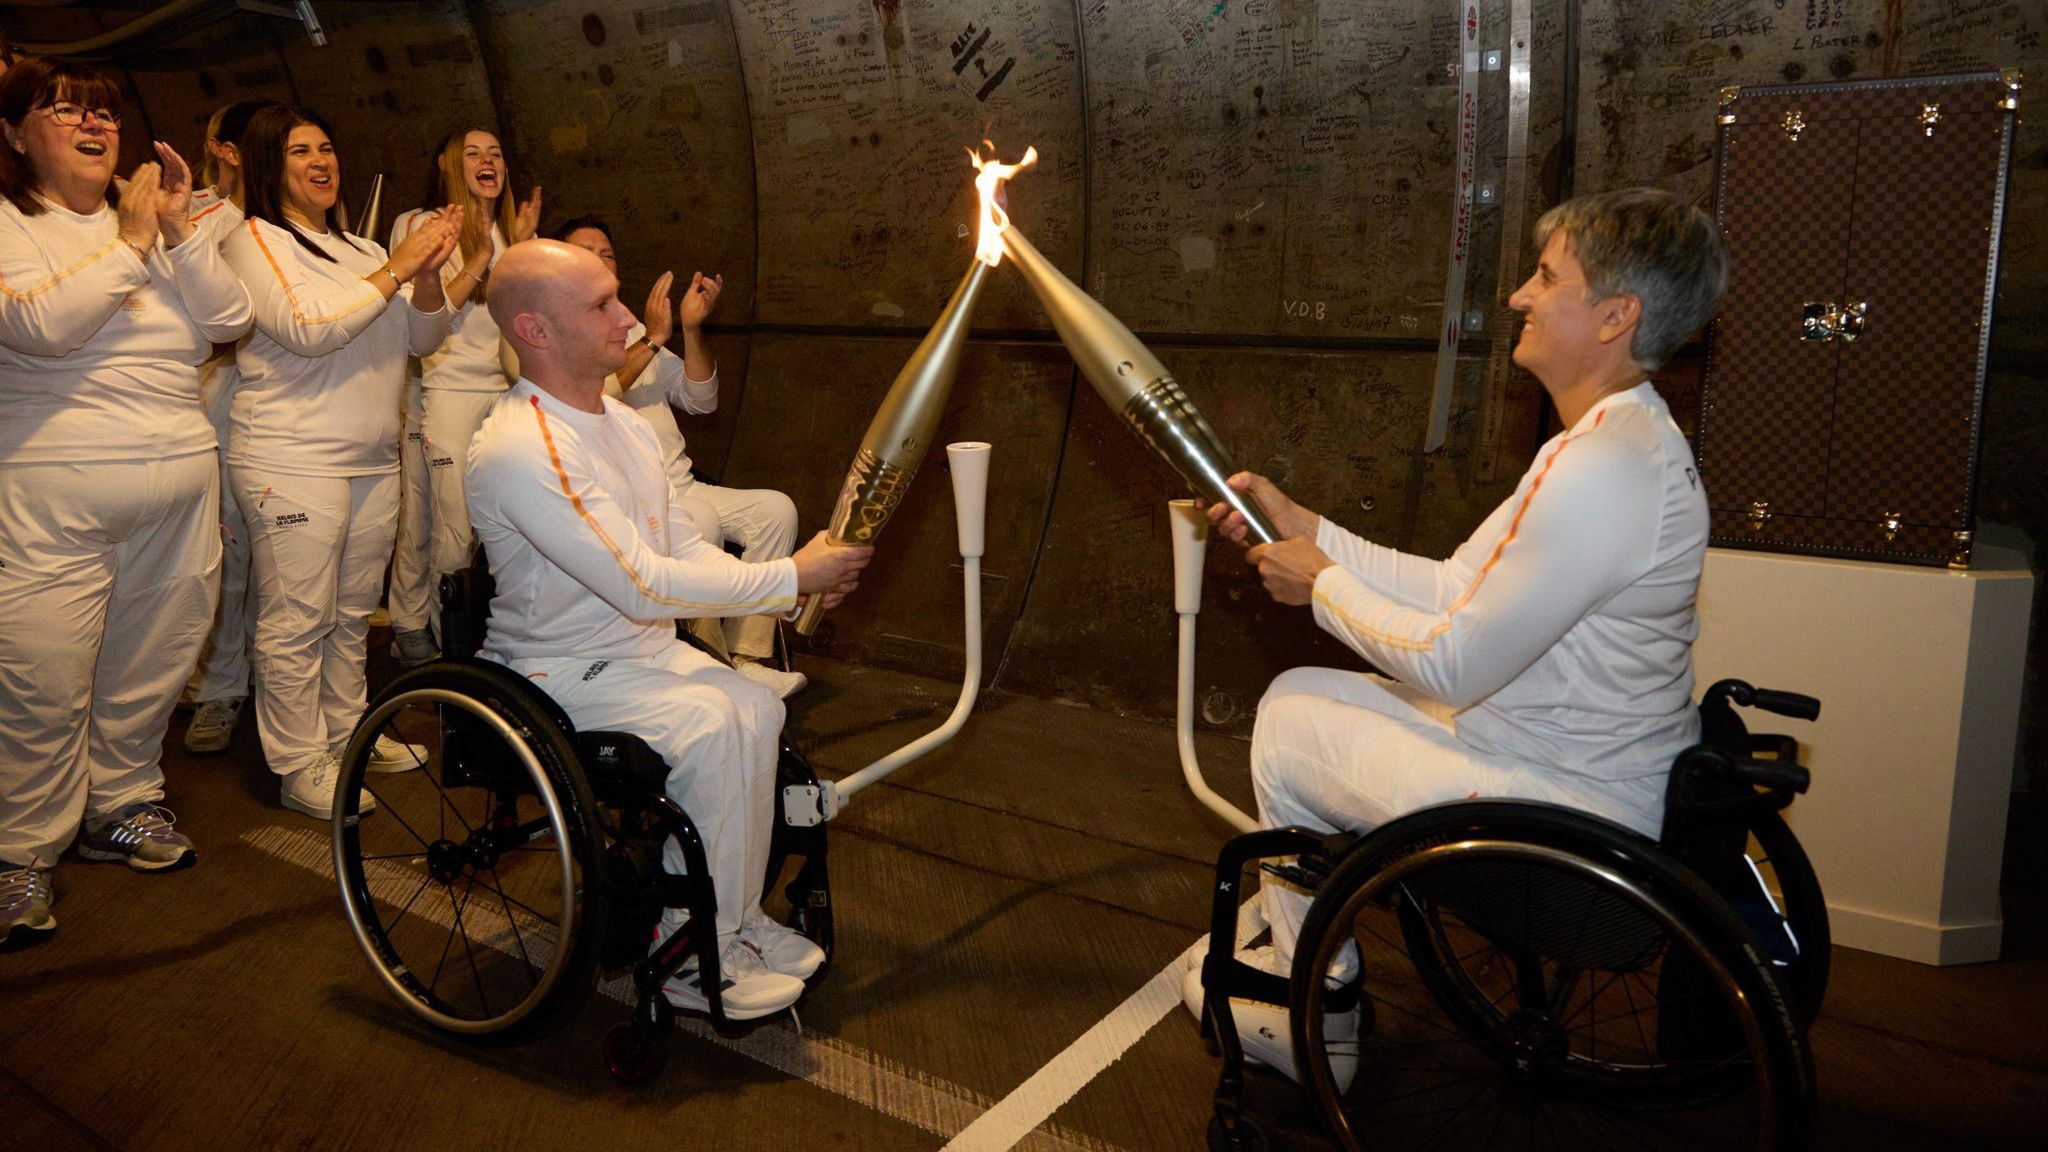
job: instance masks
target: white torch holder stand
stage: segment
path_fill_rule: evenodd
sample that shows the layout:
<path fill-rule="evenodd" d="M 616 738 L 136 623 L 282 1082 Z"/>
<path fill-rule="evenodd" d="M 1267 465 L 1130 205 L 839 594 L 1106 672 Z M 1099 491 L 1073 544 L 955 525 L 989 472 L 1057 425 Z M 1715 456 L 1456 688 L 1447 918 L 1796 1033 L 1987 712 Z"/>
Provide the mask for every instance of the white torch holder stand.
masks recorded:
<path fill-rule="evenodd" d="M 1179 649 L 1176 714 L 1176 733 L 1182 770 L 1189 789 L 1199 801 L 1240 832 L 1254 831 L 1258 822 L 1209 787 L 1199 766 L 1194 741 L 1194 668 L 1196 648 L 1196 621 L 1199 613 L 1209 524 L 1200 500 L 1184 499 L 1169 501 L 1169 523 L 1174 555 L 1175 605 L 1179 620 Z"/>
<path fill-rule="evenodd" d="M 964 442 L 947 445 L 956 512 L 959 547 L 964 573 L 965 670 L 961 692 L 952 712 L 940 727 L 886 755 L 847 777 L 814 785 L 784 787 L 784 819 L 793 826 L 813 826 L 836 817 L 850 796 L 949 742 L 964 725 L 978 697 L 983 666 L 980 567 L 985 548 L 985 518 L 986 490 L 991 446 L 984 442 Z"/>

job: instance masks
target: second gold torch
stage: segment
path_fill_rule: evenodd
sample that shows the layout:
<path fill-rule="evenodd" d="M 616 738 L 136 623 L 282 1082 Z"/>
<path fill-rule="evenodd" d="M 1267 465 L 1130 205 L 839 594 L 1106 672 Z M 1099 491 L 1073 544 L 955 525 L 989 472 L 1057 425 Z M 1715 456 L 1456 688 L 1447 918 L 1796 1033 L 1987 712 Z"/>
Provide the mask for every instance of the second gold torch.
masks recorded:
<path fill-rule="evenodd" d="M 829 539 L 838 544 L 873 545 L 904 496 L 931 443 L 957 373 L 973 310 L 990 268 L 977 258 L 962 279 L 939 318 L 897 376 L 867 430 L 835 504 L 828 527 Z M 823 615 L 823 596 L 812 596 L 797 620 L 796 629 L 802 635 L 812 635 Z"/>
<path fill-rule="evenodd" d="M 1275 543 L 1281 535 L 1259 506 L 1225 483 L 1234 470 L 1214 431 L 1167 369 L 1118 319 L 1054 267 L 1014 226 L 1001 232 L 1003 247 L 1043 305 L 1063 343 L 1100 396 L 1148 446 L 1168 462 L 1197 493 L 1211 501 L 1224 503 L 1242 514 L 1255 543 Z"/>

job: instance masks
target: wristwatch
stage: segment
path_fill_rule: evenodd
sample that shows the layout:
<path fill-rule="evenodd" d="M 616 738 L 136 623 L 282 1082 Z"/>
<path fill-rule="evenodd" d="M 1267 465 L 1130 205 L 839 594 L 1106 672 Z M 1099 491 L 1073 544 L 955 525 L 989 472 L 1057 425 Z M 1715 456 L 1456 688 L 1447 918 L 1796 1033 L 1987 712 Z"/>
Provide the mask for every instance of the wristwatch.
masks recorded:
<path fill-rule="evenodd" d="M 635 344 L 646 346 L 650 353 L 658 353 L 661 347 L 648 335 L 644 334 Z"/>

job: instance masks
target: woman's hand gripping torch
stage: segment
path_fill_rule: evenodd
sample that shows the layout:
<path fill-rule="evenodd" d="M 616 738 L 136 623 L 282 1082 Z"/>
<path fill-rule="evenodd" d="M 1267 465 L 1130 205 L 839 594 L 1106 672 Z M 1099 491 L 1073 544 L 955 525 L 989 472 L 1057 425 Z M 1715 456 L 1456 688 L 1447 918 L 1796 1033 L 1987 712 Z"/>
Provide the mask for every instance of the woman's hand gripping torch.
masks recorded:
<path fill-rule="evenodd" d="M 981 225 L 975 259 L 930 331 L 900 371 L 864 435 L 832 513 L 827 534 L 833 544 L 873 545 L 908 489 L 932 441 L 952 387 L 969 330 L 969 320 L 989 271 L 1000 261 L 1004 249 L 998 234 L 1007 226 L 1007 216 L 995 201 L 1001 182 L 1036 160 L 1035 151 L 1028 149 L 1023 159 L 1011 166 L 972 152 L 981 204 Z M 799 634 L 812 635 L 828 606 L 823 596 L 809 599 L 795 624 Z"/>

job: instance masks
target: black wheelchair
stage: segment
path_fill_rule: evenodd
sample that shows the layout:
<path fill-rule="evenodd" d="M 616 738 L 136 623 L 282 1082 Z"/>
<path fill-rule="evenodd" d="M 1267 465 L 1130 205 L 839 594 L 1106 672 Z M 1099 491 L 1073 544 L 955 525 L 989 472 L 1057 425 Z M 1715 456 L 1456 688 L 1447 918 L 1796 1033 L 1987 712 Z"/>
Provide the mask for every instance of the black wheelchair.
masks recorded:
<path fill-rule="evenodd" d="M 1813 720 L 1819 701 L 1724 679 L 1701 701 L 1702 739 L 1672 765 L 1665 822 L 1656 841 L 1587 814 L 1541 803 L 1466 801 L 1421 810 L 1361 836 L 1287 828 L 1252 832 L 1229 841 L 1218 860 L 1202 1031 L 1224 1057 L 1208 1139 L 1212 1149 L 1265 1149 L 1269 1138 L 1244 1105 L 1244 1055 L 1230 998 L 1285 1006 L 1303 1095 L 1342 1148 L 1784 1148 L 1802 1145 L 1809 1127 L 1814 1072 L 1805 1036 L 1825 993 L 1830 949 L 1826 908 L 1810 863 L 1779 814 L 1810 782 L 1791 737 L 1749 734 L 1734 705 Z M 1264 871 L 1314 894 L 1289 975 L 1268 974 L 1238 959 L 1233 948 L 1244 869 L 1258 860 Z M 1357 1047 L 1325 1037 L 1330 1014 L 1358 1012 Z"/>
<path fill-rule="evenodd" d="M 415 1015 L 437 1029 L 482 1043 L 517 1043 L 544 1035 L 575 1014 L 603 974 L 630 970 L 636 1003 L 631 1020 L 608 1033 L 603 1054 L 611 1075 L 630 1084 L 651 1080 L 665 1061 L 675 1017 L 661 984 L 692 959 L 702 968 L 712 1026 L 725 1033 L 737 1032 L 719 997 L 716 903 L 701 838 L 689 815 L 663 793 L 668 766 L 642 739 L 620 732 L 578 731 L 548 694 L 503 666 L 477 658 L 494 585 L 480 555 L 475 565 L 441 582 L 443 659 L 402 673 L 372 700 L 343 754 L 333 829 L 335 866 L 354 933 L 381 980 Z M 833 927 L 824 828 L 776 820 L 764 893 L 770 894 L 793 860 L 787 923 L 832 953 Z M 415 771 L 379 773 L 371 752 L 381 735 L 426 748 Z M 818 784 L 812 766 L 785 738 L 781 747 L 777 787 Z M 663 908 L 688 909 L 689 921 L 649 952 Z M 660 868 L 664 845 L 680 850 L 688 875 L 670 876 Z M 358 790 L 375 798 L 364 812 Z"/>

